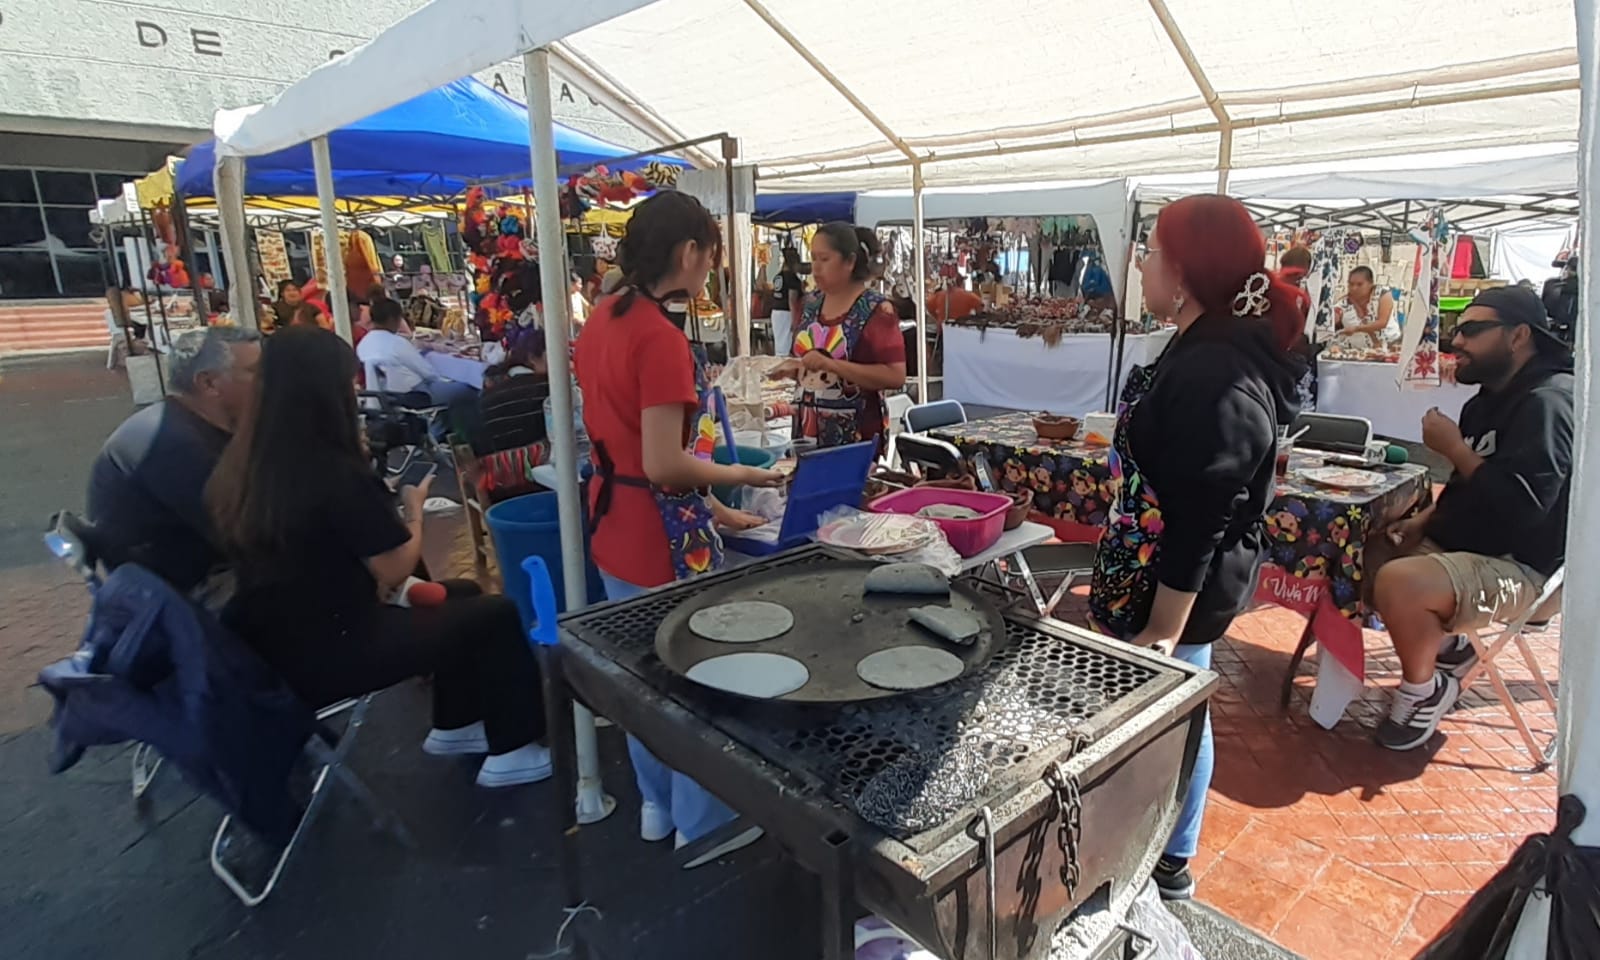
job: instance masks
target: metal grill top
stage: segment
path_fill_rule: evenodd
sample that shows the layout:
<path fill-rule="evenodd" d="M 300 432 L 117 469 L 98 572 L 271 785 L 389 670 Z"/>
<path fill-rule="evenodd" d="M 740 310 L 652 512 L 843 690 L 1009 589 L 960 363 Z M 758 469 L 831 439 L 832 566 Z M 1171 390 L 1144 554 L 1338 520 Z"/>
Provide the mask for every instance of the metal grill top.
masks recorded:
<path fill-rule="evenodd" d="M 839 707 L 760 704 L 722 696 L 679 678 L 658 661 L 653 648 L 656 630 L 664 617 L 688 598 L 752 571 L 823 563 L 856 558 L 816 545 L 631 600 L 578 612 L 563 619 L 562 630 L 626 668 L 776 766 L 818 786 L 826 795 L 917 850 L 931 849 L 962 827 L 979 804 L 1000 802 L 1042 776 L 1045 766 L 1073 752 L 1074 741 L 1089 742 L 1185 680 L 1185 675 L 1122 656 L 1114 648 L 1038 620 L 1006 614 L 1006 644 L 981 671 L 950 684 L 889 699 Z M 882 795 L 886 779 L 917 782 L 976 777 L 965 789 L 936 789 L 914 819 L 886 820 L 876 802 L 862 803 L 863 790 Z"/>

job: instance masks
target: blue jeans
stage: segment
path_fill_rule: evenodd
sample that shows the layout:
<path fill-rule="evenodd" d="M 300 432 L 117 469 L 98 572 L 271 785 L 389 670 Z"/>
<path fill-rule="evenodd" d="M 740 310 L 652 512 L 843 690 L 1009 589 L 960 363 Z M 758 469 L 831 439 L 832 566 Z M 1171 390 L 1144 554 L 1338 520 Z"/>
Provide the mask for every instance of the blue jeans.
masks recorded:
<path fill-rule="evenodd" d="M 434 423 L 432 433 L 436 440 L 443 441 L 448 438 L 452 424 L 455 420 L 456 407 L 468 403 L 475 403 L 479 391 L 471 385 L 457 381 L 440 379 L 427 382 L 421 385 L 420 389 L 428 395 L 432 403 L 446 408 L 446 413 Z"/>
<path fill-rule="evenodd" d="M 1213 737 L 1208 706 L 1202 722 L 1201 737 L 1193 769 L 1175 826 L 1164 852 L 1168 857 L 1190 858 L 1196 855 L 1209 786 L 1212 779 L 1214 763 Z M 1172 654 L 1175 658 L 1202 669 L 1210 669 L 1213 644 L 1178 645 Z"/>
<path fill-rule="evenodd" d="M 638 740 L 630 734 L 627 738 L 628 752 L 633 765 L 637 784 L 643 799 L 669 812 L 676 831 L 691 842 L 712 832 L 735 818 L 734 811 L 690 778 L 669 768 L 658 759 Z M 621 580 L 601 571 L 601 576 L 608 601 L 625 600 L 643 593 L 647 589 Z"/>

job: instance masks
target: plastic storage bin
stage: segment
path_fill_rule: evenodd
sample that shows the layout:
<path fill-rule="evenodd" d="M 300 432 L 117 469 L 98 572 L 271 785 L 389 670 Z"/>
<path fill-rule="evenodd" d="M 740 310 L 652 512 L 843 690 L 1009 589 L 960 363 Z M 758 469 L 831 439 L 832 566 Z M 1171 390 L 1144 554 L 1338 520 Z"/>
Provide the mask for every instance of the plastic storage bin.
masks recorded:
<path fill-rule="evenodd" d="M 535 621 L 527 578 L 521 562 L 528 556 L 541 556 L 550 573 L 559 607 L 564 613 L 566 606 L 561 554 L 561 542 L 556 493 L 546 492 L 523 495 L 497 503 L 486 512 L 486 523 L 494 544 L 504 592 L 516 602 L 525 629 L 531 629 Z M 591 604 L 605 598 L 597 567 L 586 556 L 587 597 Z"/>
<path fill-rule="evenodd" d="M 737 455 L 739 464 L 765 469 L 770 469 L 777 461 L 775 454 L 757 447 L 736 446 L 734 451 Z M 726 506 L 737 509 L 741 504 L 741 487 L 733 485 L 717 485 L 712 488 L 713 495 Z M 718 443 L 713 453 L 713 461 L 720 464 L 730 464 L 734 462 L 725 444 Z"/>
<path fill-rule="evenodd" d="M 929 505 L 942 504 L 968 507 L 978 512 L 978 517 L 967 519 L 932 518 L 944 532 L 952 548 L 963 557 L 970 557 L 983 552 L 993 546 L 1003 533 L 1005 515 L 1014 502 L 1008 495 L 935 487 L 918 487 L 886 495 L 872 502 L 869 508 L 872 512 L 914 515 Z"/>

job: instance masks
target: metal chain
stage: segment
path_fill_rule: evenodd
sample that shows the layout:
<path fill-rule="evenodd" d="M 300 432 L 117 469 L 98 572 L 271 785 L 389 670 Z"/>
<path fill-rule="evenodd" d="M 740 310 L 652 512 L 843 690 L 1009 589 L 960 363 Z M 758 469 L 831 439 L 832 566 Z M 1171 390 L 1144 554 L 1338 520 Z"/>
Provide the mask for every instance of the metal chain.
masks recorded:
<path fill-rule="evenodd" d="M 1056 805 L 1055 815 L 1058 819 L 1057 841 L 1062 855 L 1061 878 L 1070 896 L 1074 895 L 1081 878 L 1081 867 L 1079 861 L 1079 847 L 1082 836 L 1082 801 L 1080 784 L 1077 776 L 1067 772 L 1064 760 L 1059 760 L 1047 769 L 1044 780 L 1047 786 L 1052 790 Z M 1081 739 L 1074 744 L 1069 757 L 1082 747 Z"/>

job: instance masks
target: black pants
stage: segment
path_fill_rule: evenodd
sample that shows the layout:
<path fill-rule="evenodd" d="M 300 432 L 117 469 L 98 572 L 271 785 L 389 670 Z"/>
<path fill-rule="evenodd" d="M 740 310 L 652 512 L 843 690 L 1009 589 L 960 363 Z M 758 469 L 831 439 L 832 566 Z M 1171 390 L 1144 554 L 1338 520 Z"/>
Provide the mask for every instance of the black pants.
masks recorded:
<path fill-rule="evenodd" d="M 331 641 L 319 637 L 314 645 L 275 638 L 269 659 L 293 689 L 304 699 L 320 706 L 390 687 L 409 678 L 433 675 L 433 724 L 440 729 L 453 729 L 483 721 L 491 754 L 501 754 L 533 742 L 544 735 L 544 715 L 538 666 L 513 601 L 505 596 L 486 595 L 471 581 L 444 581 L 448 596 L 441 606 L 407 608 L 384 606 L 376 610 L 363 629 Z"/>

